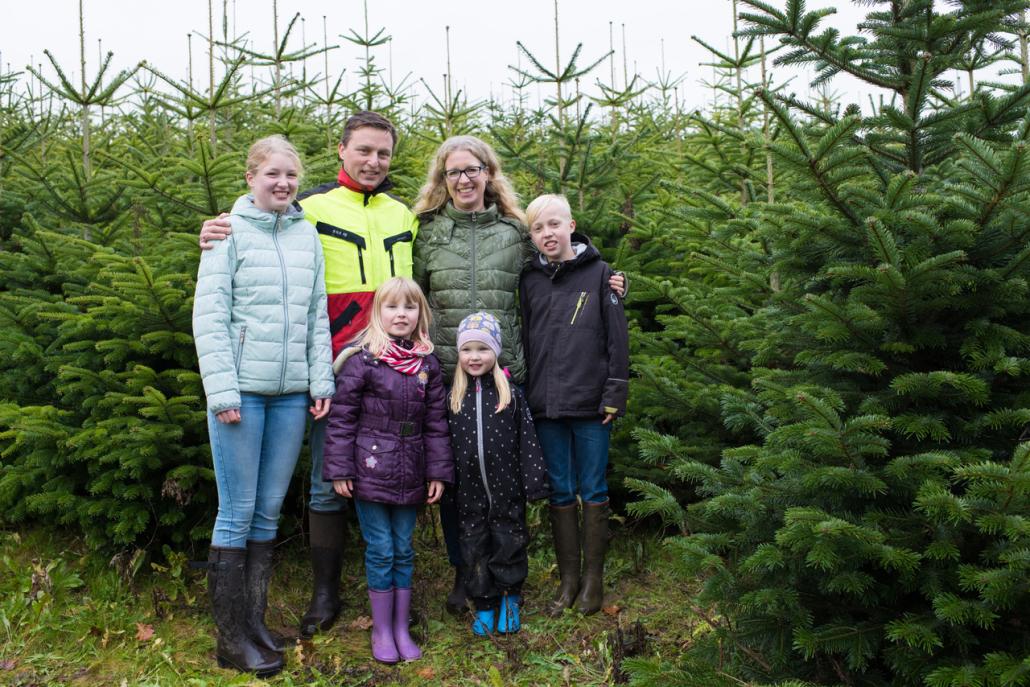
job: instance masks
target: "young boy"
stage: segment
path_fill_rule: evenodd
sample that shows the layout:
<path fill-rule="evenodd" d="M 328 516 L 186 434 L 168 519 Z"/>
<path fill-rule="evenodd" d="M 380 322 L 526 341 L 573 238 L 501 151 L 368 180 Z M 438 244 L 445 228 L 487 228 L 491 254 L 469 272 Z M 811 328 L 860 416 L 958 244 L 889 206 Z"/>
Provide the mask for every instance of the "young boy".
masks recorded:
<path fill-rule="evenodd" d="M 525 209 L 531 238 L 538 252 L 524 269 L 520 284 L 523 339 L 528 371 L 526 395 L 547 465 L 551 487 L 550 513 L 561 584 L 551 612 L 557 614 L 574 605 L 583 614 L 595 613 L 601 607 L 603 595 L 603 566 L 608 534 L 608 496 L 605 476 L 612 419 L 625 412 L 628 388 L 628 331 L 622 300 L 608 287 L 612 270 L 586 236 L 576 233 L 568 201 L 561 195 L 542 195 Z M 583 503 L 582 579 L 577 498 Z"/>

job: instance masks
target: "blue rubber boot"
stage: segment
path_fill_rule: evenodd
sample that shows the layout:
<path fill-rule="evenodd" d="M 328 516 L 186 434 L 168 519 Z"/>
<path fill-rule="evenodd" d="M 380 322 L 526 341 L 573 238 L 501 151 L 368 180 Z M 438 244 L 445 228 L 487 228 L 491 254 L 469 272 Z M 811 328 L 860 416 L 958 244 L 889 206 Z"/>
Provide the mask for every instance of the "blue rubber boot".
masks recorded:
<path fill-rule="evenodd" d="M 510 634 L 517 633 L 521 628 L 519 611 L 520 595 L 509 595 L 505 594 L 502 598 L 497 624 L 497 632 L 505 634 Z"/>
<path fill-rule="evenodd" d="M 496 609 L 477 610 L 472 625 L 472 631 L 476 636 L 485 637 L 495 633 L 495 623 Z"/>

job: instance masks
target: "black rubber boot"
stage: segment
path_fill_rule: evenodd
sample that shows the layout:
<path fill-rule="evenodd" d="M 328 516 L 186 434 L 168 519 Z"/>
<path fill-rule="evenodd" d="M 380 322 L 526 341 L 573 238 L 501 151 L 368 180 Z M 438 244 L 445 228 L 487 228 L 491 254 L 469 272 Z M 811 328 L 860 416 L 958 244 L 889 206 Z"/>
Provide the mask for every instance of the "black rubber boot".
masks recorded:
<path fill-rule="evenodd" d="M 579 532 L 579 513 L 578 504 L 573 503 L 566 506 L 550 506 L 549 511 L 556 557 L 560 578 L 559 590 L 549 609 L 549 615 L 560 616 L 564 610 L 572 606 L 579 591 L 581 562 Z"/>
<path fill-rule="evenodd" d="M 310 550 L 313 578 L 313 590 L 309 607 L 300 623 L 300 636 L 308 640 L 320 631 L 328 630 L 338 617 L 342 607 L 339 594 L 339 585 L 342 566 L 342 551 L 345 538 L 347 518 L 346 512 L 324 512 L 309 510 L 309 522 Z"/>
<path fill-rule="evenodd" d="M 603 569 L 608 540 L 609 502 L 599 504 L 583 503 L 583 572 L 580 590 L 575 602 L 576 610 L 586 615 L 596 613 L 602 606 L 604 590 L 603 585 Z"/>
<path fill-rule="evenodd" d="M 209 556 L 208 585 L 215 623 L 218 630 L 216 655 L 219 666 L 234 668 L 241 671 L 254 673 L 261 678 L 277 674 L 283 667 L 282 655 L 259 646 L 248 635 L 246 617 L 246 566 L 247 550 L 243 548 L 226 548 L 211 546 Z"/>
<path fill-rule="evenodd" d="M 446 610 L 451 614 L 455 616 L 460 616 L 469 611 L 468 602 L 468 597 L 465 585 L 466 569 L 464 566 L 456 566 L 453 586 L 446 599 Z"/>
<path fill-rule="evenodd" d="M 285 648 L 285 641 L 282 636 L 269 630 L 265 622 L 269 583 L 272 572 L 272 562 L 275 540 L 264 542 L 247 541 L 246 592 L 247 596 L 246 617 L 251 638 L 260 646 L 266 649 L 282 653 Z"/>

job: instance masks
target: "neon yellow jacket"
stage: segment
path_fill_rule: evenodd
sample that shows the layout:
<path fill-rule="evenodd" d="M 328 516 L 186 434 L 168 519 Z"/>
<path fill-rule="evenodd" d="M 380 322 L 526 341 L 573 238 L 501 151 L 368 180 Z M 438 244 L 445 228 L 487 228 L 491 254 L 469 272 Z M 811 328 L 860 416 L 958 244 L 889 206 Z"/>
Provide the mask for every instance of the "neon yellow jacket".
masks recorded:
<path fill-rule="evenodd" d="M 418 227 L 417 219 L 403 203 L 386 193 L 393 186 L 388 178 L 373 191 L 365 192 L 355 191 L 335 181 L 299 194 L 298 200 L 309 222 L 315 226 L 321 240 L 325 262 L 325 279 L 334 358 L 367 322 L 375 288 L 393 276 L 411 277 L 412 273 L 412 248 Z"/>

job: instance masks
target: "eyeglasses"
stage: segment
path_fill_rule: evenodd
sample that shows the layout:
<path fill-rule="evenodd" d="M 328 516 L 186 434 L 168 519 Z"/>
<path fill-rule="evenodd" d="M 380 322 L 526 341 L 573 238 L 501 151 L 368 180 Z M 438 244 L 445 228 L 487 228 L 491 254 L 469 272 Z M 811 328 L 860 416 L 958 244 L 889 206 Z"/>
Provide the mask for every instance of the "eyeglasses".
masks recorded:
<path fill-rule="evenodd" d="M 463 173 L 469 180 L 477 179 L 481 172 L 488 168 L 485 166 L 471 166 L 464 169 L 449 169 L 444 172 L 444 176 L 451 181 L 458 181 Z"/>

